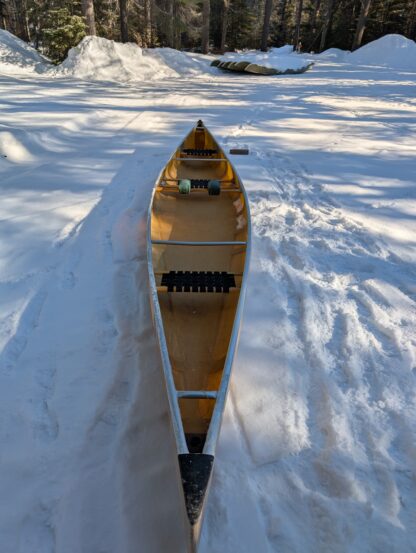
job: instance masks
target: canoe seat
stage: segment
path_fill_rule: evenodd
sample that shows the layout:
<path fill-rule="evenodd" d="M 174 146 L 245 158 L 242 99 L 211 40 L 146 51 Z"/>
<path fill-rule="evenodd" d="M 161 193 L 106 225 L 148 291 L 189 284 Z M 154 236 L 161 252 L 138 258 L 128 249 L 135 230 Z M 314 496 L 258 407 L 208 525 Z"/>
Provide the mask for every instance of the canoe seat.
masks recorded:
<path fill-rule="evenodd" d="M 236 286 L 234 274 L 225 272 L 197 271 L 171 271 L 168 273 L 163 273 L 161 281 L 161 286 L 166 286 L 169 292 L 204 292 L 229 293 L 230 288 L 235 288 Z"/>
<path fill-rule="evenodd" d="M 197 149 L 187 148 L 182 150 L 182 153 L 186 155 L 190 155 L 199 157 L 210 156 L 214 155 L 218 153 L 218 151 L 214 149 Z"/>

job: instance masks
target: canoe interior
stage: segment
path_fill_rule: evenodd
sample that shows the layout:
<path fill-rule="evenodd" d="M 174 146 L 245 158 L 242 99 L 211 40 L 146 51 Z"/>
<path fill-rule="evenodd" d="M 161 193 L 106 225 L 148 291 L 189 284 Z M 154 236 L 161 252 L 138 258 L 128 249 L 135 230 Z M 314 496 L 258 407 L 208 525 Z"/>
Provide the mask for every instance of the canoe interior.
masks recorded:
<path fill-rule="evenodd" d="M 184 391 L 217 391 L 220 385 L 239 298 L 246 253 L 246 245 L 191 245 L 153 244 L 152 249 L 153 266 L 166 341 L 176 389 Z M 203 127 L 196 127 L 186 138 L 168 163 L 156 186 L 151 213 L 151 240 L 206 242 L 247 242 L 247 214 L 244 197 L 237 175 L 210 133 Z M 167 287 L 162 285 L 162 275 L 171 271 L 225 271 L 234 275 L 235 285 L 227 292 L 203 292 L 167 291 Z M 216 399 L 185 399 L 178 400 L 184 431 L 190 451 L 201 453 Z M 209 196 L 207 189 L 192 189 L 189 195 L 180 194 L 176 180 L 181 178 L 198 179 L 221 179 L 221 193 L 217 196 Z M 187 155 L 182 152 L 187 149 L 216 150 L 208 159 L 195 160 L 196 155 Z"/>

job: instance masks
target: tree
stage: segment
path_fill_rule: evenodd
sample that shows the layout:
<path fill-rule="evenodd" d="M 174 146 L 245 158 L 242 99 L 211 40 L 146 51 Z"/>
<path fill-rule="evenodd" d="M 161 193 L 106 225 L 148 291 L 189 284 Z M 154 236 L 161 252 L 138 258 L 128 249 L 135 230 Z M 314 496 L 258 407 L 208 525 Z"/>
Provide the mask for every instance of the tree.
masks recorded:
<path fill-rule="evenodd" d="M 210 17 L 210 0 L 203 0 L 202 11 L 202 26 L 201 47 L 202 53 L 207 54 L 209 50 L 209 39 Z"/>
<path fill-rule="evenodd" d="M 82 17 L 78 15 L 71 15 L 67 8 L 49 9 L 45 14 L 44 26 L 42 30 L 42 42 L 43 50 L 48 57 L 56 62 L 60 62 L 64 60 L 70 48 L 76 46 L 86 34 L 86 26 Z"/>
<path fill-rule="evenodd" d="M 150 47 L 153 43 L 153 38 L 152 15 L 152 0 L 145 0 L 144 5 L 145 18 L 144 33 L 144 42 L 146 47 Z"/>
<path fill-rule="evenodd" d="M 408 19 L 406 27 L 406 35 L 415 40 L 416 38 L 416 0 L 413 0 L 410 7 Z"/>
<path fill-rule="evenodd" d="M 365 29 L 368 16 L 372 1 L 373 0 L 361 0 L 361 7 L 359 16 L 356 30 L 352 46 L 352 51 L 360 47 Z"/>
<path fill-rule="evenodd" d="M 255 27 L 257 22 L 251 4 L 246 0 L 231 0 L 228 18 L 228 23 L 227 38 L 228 46 L 232 49 L 239 48 L 256 47 L 255 41 L 253 38 Z"/>
<path fill-rule="evenodd" d="M 295 26 L 294 43 L 295 47 L 297 47 L 299 42 L 300 36 L 300 30 L 302 14 L 303 6 L 303 0 L 297 0 L 296 9 L 296 19 Z"/>
<path fill-rule="evenodd" d="M 5 29 L 7 28 L 6 19 L 6 4 L 5 0 L 0 0 L 0 29 Z"/>
<path fill-rule="evenodd" d="M 120 20 L 120 28 L 121 42 L 126 43 L 129 41 L 128 22 L 127 0 L 119 0 Z"/>
<path fill-rule="evenodd" d="M 221 39 L 220 48 L 221 52 L 225 52 L 226 46 L 227 29 L 228 25 L 229 4 L 229 0 L 223 0 L 223 13 L 221 31 Z"/>
<path fill-rule="evenodd" d="M 326 9 L 325 13 L 323 26 L 322 30 L 320 46 L 320 51 L 323 51 L 325 47 L 326 43 L 327 35 L 330 28 L 332 19 L 334 3 L 334 0 L 327 0 Z"/>
<path fill-rule="evenodd" d="M 269 36 L 270 20 L 271 15 L 273 6 L 273 0 L 266 0 L 264 10 L 264 18 L 262 30 L 261 41 L 261 51 L 267 51 L 267 45 Z"/>
<path fill-rule="evenodd" d="M 15 16 L 15 23 L 16 27 L 15 32 L 18 37 L 27 42 L 30 40 L 29 25 L 28 25 L 26 0 L 14 0 Z"/>
<path fill-rule="evenodd" d="M 272 28 L 272 38 L 274 42 L 279 45 L 283 45 L 286 43 L 287 35 L 287 12 L 288 0 L 279 0 L 277 4 L 276 13 L 276 19 Z"/>
<path fill-rule="evenodd" d="M 88 35 L 96 35 L 95 17 L 94 12 L 94 0 L 82 0 L 81 4 L 82 8 L 82 12 L 86 22 L 87 30 Z"/>

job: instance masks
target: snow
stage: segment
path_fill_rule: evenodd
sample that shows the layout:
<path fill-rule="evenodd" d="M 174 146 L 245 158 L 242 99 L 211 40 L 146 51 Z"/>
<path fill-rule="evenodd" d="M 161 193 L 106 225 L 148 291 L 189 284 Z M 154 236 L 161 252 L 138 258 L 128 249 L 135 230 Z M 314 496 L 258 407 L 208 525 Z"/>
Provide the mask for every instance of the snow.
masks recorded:
<path fill-rule="evenodd" d="M 319 54 L 315 55 L 316 59 L 333 60 L 339 62 L 344 62 L 350 53 L 349 51 L 345 51 L 337 48 L 330 48 Z"/>
<path fill-rule="evenodd" d="M 221 57 L 221 61 L 231 60 L 240 61 L 249 61 L 267 67 L 272 67 L 282 71 L 289 69 L 296 70 L 302 69 L 310 62 L 318 63 L 323 62 L 345 63 L 357 66 L 382 66 L 397 70 L 416 72 L 416 42 L 400 35 L 390 34 L 363 46 L 354 52 L 344 51 L 337 48 L 331 48 L 319 54 L 298 54 L 293 51 L 293 46 L 289 45 L 278 48 L 270 48 L 268 52 L 262 52 L 253 50 L 228 53 Z"/>
<path fill-rule="evenodd" d="M 88 36 L 83 39 L 78 46 L 70 50 L 66 59 L 55 71 L 56 76 L 69 76 L 89 80 L 99 80 L 121 82 L 130 82 L 165 79 L 208 72 L 210 57 L 181 52 L 168 48 L 142 49 L 136 44 L 131 43 L 123 44 L 103 38 Z"/>
<path fill-rule="evenodd" d="M 167 67 L 163 68 L 151 58 L 149 59 L 144 56 L 141 48 L 133 43 L 122 44 L 103 38 L 90 36 L 83 39 L 79 45 L 69 51 L 67 59 L 58 67 L 57 72 L 64 75 L 69 75 L 83 79 L 106 80 L 124 82 L 132 80 L 147 80 L 157 78 L 172 77 L 176 74 Z"/>
<path fill-rule="evenodd" d="M 400 35 L 394 34 L 390 34 L 363 46 L 349 55 L 348 62 L 361 65 L 377 65 L 390 67 L 401 70 L 416 71 L 416 43 L 412 40 Z"/>
<path fill-rule="evenodd" d="M 15 73 L 33 71 L 41 73 L 47 69 L 50 64 L 47 59 L 42 56 L 38 51 L 23 41 L 7 31 L 0 29 L 0 74 L 5 73 Z"/>
<path fill-rule="evenodd" d="M 353 52 L 345 51 L 335 48 L 328 49 L 320 54 L 311 55 L 305 54 L 307 58 L 311 57 L 318 62 L 321 60 L 332 60 L 338 62 L 344 62 L 352 65 L 361 66 L 382 66 L 397 70 L 416 72 L 416 43 L 412 40 L 400 35 L 394 34 L 390 34 L 382 37 L 365 45 Z"/>
<path fill-rule="evenodd" d="M 201 57 L 185 53 L 185 58 L 164 49 L 155 52 L 155 69 L 143 63 L 146 53 L 136 54 L 142 82 L 133 79 L 116 64 L 96 77 L 83 59 L 66 77 L 17 71 L 0 76 L 0 377 L 0 552 L 9 553 L 138 552 L 186 551 L 181 498 L 160 362 L 150 315 L 145 248 L 146 214 L 152 188 L 159 172 L 183 135 L 201 117 L 226 149 L 248 146 L 251 155 L 232 158 L 249 194 L 253 228 L 253 249 L 242 329 L 220 440 L 199 553 L 250 552 L 413 553 L 416 534 L 415 432 L 416 424 L 416 196 L 414 183 L 416 75 L 404 70 L 346 63 L 322 56 L 311 72 L 274 79 L 216 72 L 194 79 Z M 125 48 L 107 51 L 103 46 L 102 60 L 125 59 Z M 161 67 L 173 73 L 150 83 Z M 187 59 L 192 60 L 181 78 L 176 75 Z"/>

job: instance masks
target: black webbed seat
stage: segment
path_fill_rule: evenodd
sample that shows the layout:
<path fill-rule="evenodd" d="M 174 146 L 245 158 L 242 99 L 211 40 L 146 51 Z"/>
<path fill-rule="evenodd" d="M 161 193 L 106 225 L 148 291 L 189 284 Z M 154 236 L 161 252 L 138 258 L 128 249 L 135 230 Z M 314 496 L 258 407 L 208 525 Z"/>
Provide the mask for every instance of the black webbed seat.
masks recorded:
<path fill-rule="evenodd" d="M 230 288 L 235 288 L 236 286 L 234 274 L 225 272 L 197 271 L 171 271 L 168 273 L 163 273 L 161 281 L 161 286 L 166 286 L 169 292 L 204 292 L 229 293 Z"/>

